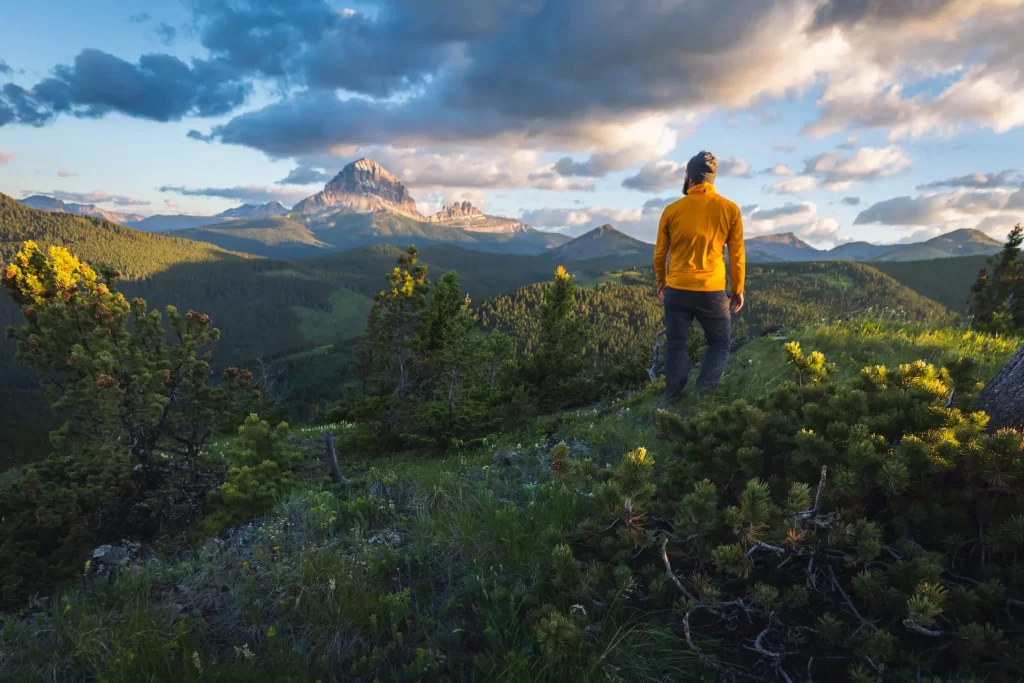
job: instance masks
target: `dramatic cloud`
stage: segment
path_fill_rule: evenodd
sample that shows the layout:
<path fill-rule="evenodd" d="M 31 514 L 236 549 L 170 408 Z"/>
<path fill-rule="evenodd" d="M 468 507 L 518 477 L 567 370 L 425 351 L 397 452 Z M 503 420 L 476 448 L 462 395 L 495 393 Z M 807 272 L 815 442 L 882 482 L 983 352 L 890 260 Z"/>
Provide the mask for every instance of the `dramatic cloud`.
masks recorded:
<path fill-rule="evenodd" d="M 100 117 L 112 112 L 163 122 L 180 119 L 186 116 L 218 116 L 228 113 L 244 101 L 251 88 L 249 84 L 237 82 L 232 72 L 222 64 L 213 61 L 195 60 L 190 65 L 170 55 L 143 55 L 135 65 L 100 50 L 88 49 L 79 53 L 72 65 L 56 67 L 51 76 L 40 81 L 29 91 L 12 83 L 6 84 L 0 92 L 0 125 L 11 122 L 39 126 L 64 113 L 80 117 Z"/>
<path fill-rule="evenodd" d="M 0 166 L 6 165 L 10 163 L 14 160 L 15 156 L 11 152 L 4 150 L 0 149 Z"/>
<path fill-rule="evenodd" d="M 13 73 L 13 69 L 2 59 L 0 59 L 0 75 L 9 75 Z"/>
<path fill-rule="evenodd" d="M 800 194 L 815 189 L 818 185 L 818 181 L 816 177 L 808 175 L 800 175 L 780 181 L 772 185 L 765 188 L 765 191 L 777 194 Z"/>
<path fill-rule="evenodd" d="M 151 203 L 146 200 L 124 196 L 110 194 L 100 191 L 85 193 L 57 190 L 48 192 L 42 191 L 36 191 L 24 192 L 25 196 L 38 194 L 48 196 L 68 202 L 88 204 L 111 204 L 116 206 L 125 207 L 147 206 Z"/>
<path fill-rule="evenodd" d="M 933 182 L 918 186 L 918 190 L 953 188 L 962 188 L 985 189 L 1021 186 L 1024 182 L 1024 177 L 1012 170 L 999 171 L 987 174 L 981 173 L 974 173 L 967 175 Z"/>
<path fill-rule="evenodd" d="M 196 197 L 212 197 L 230 199 L 248 203 L 256 203 L 260 204 L 275 201 L 279 201 L 287 206 L 293 205 L 308 196 L 308 192 L 290 187 L 274 186 L 261 186 L 252 185 L 247 186 L 220 188 L 188 188 L 181 186 L 162 186 L 157 189 L 161 192 L 171 192 L 185 196 Z"/>
<path fill-rule="evenodd" d="M 277 158 L 323 153 L 344 146 L 490 145 L 562 152 L 552 170 L 560 175 L 594 178 L 663 156 L 675 146 L 678 129 L 719 108 L 743 109 L 822 84 L 821 116 L 808 130 L 821 136 L 848 126 L 892 127 L 895 134 L 916 134 L 971 122 L 1004 131 L 1024 123 L 1018 98 L 1024 76 L 1019 68 L 1022 0 L 930 0 L 914 2 L 869 0 L 748 0 L 725 11 L 714 2 L 608 0 L 582 7 L 562 0 L 423 0 L 379 0 L 368 13 L 338 9 L 327 0 L 194 0 L 191 26 L 208 56 L 189 65 L 170 55 L 145 55 L 136 65 L 95 50 L 84 50 L 71 66 L 57 66 L 52 75 L 27 91 L 9 83 L 0 97 L 0 123 L 43 124 L 59 113 L 98 117 L 112 111 L 159 121 L 227 114 L 241 105 L 254 82 L 266 83 L 279 100 L 192 137 L 252 147 Z M 628 129 L 657 130 L 657 135 L 622 135 Z M 163 23 L 158 30 L 165 39 L 173 38 L 175 28 Z"/>
<path fill-rule="evenodd" d="M 881 149 L 863 147 L 851 156 L 844 158 L 840 152 L 827 152 L 807 160 L 804 174 L 817 174 L 821 179 L 824 186 L 830 190 L 841 191 L 848 189 L 856 181 L 871 181 L 896 174 L 908 168 L 913 161 L 899 146 L 889 146 Z"/>
<path fill-rule="evenodd" d="M 860 197 L 853 196 L 850 196 L 842 198 L 841 203 L 845 205 L 852 206 L 856 206 L 860 205 L 861 201 Z"/>
<path fill-rule="evenodd" d="M 57 171 L 57 176 L 63 178 L 73 177 L 77 175 L 77 174 L 70 171 L 62 168 Z"/>

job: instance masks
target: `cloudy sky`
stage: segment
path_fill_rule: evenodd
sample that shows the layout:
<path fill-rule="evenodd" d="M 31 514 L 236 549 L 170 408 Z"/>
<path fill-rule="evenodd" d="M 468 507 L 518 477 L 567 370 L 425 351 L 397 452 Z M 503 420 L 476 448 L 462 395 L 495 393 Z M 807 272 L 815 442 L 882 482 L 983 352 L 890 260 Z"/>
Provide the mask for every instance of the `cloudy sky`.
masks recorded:
<path fill-rule="evenodd" d="M 427 213 L 449 200 L 469 199 L 490 213 L 520 217 L 535 226 L 579 230 L 607 222 L 651 240 L 662 206 L 680 195 L 684 160 L 705 148 L 721 158 L 719 191 L 743 206 L 748 234 L 791 231 L 821 246 L 849 240 L 907 241 L 970 226 L 1001 237 L 1024 216 L 1024 49 L 1024 0 L 181 0 L 35 0 L 5 7 L 0 25 L 0 191 L 18 198 L 37 192 L 136 213 L 213 213 L 246 201 L 280 200 L 289 205 L 317 190 L 346 163 L 363 155 L 375 158 L 404 180 Z"/>

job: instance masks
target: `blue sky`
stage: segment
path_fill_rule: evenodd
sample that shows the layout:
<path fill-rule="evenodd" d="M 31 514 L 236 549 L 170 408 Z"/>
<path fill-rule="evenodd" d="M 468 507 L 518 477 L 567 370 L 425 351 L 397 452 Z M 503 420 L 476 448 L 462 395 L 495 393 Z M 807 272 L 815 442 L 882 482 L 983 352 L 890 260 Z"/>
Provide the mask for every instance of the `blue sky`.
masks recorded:
<path fill-rule="evenodd" d="M 448 201 L 469 199 L 490 213 L 520 217 L 538 227 L 579 231 L 606 222 L 650 240 L 661 208 L 680 193 L 682 163 L 704 148 L 723 160 L 717 188 L 744 208 L 748 235 L 791 231 L 820 246 L 861 239 L 883 242 L 916 240 L 958 228 L 978 227 L 1000 238 L 1024 213 L 1024 179 L 1016 171 L 1024 144 L 1024 0 L 745 0 L 723 3 L 706 0 L 387 0 L 333 3 L 326 0 L 164 0 L 154 2 L 39 0 L 6 8 L 0 30 L 0 192 L 19 198 L 35 192 L 97 203 L 106 209 L 143 213 L 214 213 L 246 201 L 298 201 L 355 158 L 370 155 L 404 180 L 427 213 Z"/>

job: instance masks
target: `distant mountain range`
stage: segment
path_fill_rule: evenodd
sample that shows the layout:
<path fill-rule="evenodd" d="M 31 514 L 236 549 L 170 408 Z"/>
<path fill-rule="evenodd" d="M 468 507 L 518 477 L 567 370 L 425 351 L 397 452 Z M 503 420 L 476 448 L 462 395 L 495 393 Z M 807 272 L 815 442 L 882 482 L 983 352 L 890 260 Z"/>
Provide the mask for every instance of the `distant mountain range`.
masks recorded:
<path fill-rule="evenodd" d="M 916 261 L 976 255 L 990 255 L 1001 251 L 1002 243 L 975 229 L 960 229 L 920 243 L 888 245 L 877 245 L 866 242 L 854 242 L 840 245 L 830 250 L 820 250 L 801 240 L 792 233 L 784 233 L 750 238 L 746 240 L 747 261 L 752 262 L 790 262 L 847 260 L 852 261 Z"/>
<path fill-rule="evenodd" d="M 246 204 L 223 212 L 214 216 L 201 216 L 178 214 L 158 214 L 149 217 L 137 214 L 109 211 L 92 204 L 73 203 L 42 195 L 33 195 L 20 200 L 21 203 L 32 208 L 53 212 L 99 217 L 109 221 L 148 232 L 169 232 L 222 223 L 228 220 L 263 218 L 289 213 L 288 209 L 280 203 L 276 201 L 261 205 Z"/>
<path fill-rule="evenodd" d="M 125 225 L 131 222 L 144 220 L 144 216 L 136 214 L 114 212 L 103 209 L 93 204 L 86 204 L 67 202 L 56 198 L 40 195 L 34 195 L 21 199 L 21 203 L 33 208 L 53 212 L 69 213 L 79 215 L 100 217 L 115 223 Z"/>
<path fill-rule="evenodd" d="M 322 190 L 299 202 L 290 210 L 277 201 L 261 205 L 245 204 L 214 216 L 160 215 L 147 217 L 106 211 L 90 204 L 74 204 L 36 194 L 20 201 L 36 209 L 100 217 L 147 232 L 172 233 L 179 237 L 213 244 L 229 250 L 276 258 L 301 258 L 381 243 L 402 246 L 440 244 L 454 244 L 471 250 L 523 254 L 545 253 L 568 262 L 633 255 L 650 258 L 654 247 L 605 225 L 574 239 L 562 233 L 536 230 L 516 219 L 487 215 L 468 202 L 450 204 L 431 216 L 421 214 L 414 198 L 399 178 L 372 159 L 362 158 L 345 166 Z M 844 244 L 828 250 L 817 249 L 791 233 L 753 237 L 746 240 L 749 263 L 828 261 L 913 261 L 997 253 L 1003 245 L 978 230 L 964 229 L 915 244 L 879 245 L 861 241 Z"/>
<path fill-rule="evenodd" d="M 217 217 L 232 219 L 256 219 L 288 214 L 290 212 L 284 205 L 277 201 L 273 201 L 262 205 L 244 204 L 238 207 L 224 211 L 218 214 Z"/>
<path fill-rule="evenodd" d="M 179 237 L 212 243 L 227 249 L 276 258 L 309 257 L 376 244 L 409 245 L 454 244 L 471 250 L 519 254 L 539 254 L 570 240 L 568 236 L 535 230 L 515 219 L 486 215 L 468 202 L 450 204 L 431 216 L 422 214 L 406 186 L 394 175 L 373 160 L 364 158 L 347 165 L 319 192 L 299 202 L 290 213 L 266 205 L 246 219 L 226 221 L 224 214 L 217 223 L 203 224 L 175 233 Z"/>

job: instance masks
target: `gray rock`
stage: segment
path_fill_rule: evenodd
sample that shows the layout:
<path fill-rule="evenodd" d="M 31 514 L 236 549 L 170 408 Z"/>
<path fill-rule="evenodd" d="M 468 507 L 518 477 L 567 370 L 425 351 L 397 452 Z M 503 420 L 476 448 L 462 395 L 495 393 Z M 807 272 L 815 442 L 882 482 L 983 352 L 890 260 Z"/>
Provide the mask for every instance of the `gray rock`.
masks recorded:
<path fill-rule="evenodd" d="M 97 566 L 118 567 L 124 567 L 129 561 L 129 554 L 122 548 L 116 547 L 109 545 L 103 545 L 93 550 L 90 556 L 92 563 Z"/>

